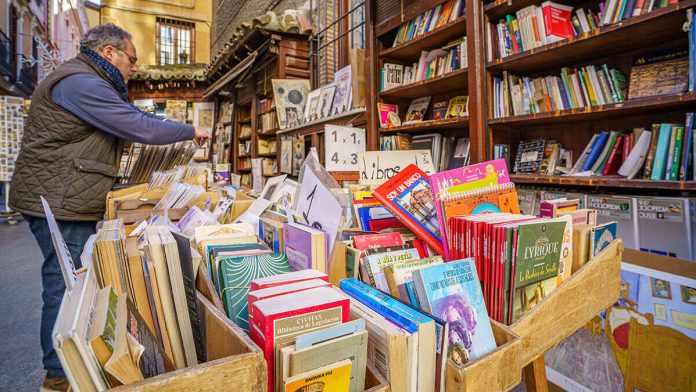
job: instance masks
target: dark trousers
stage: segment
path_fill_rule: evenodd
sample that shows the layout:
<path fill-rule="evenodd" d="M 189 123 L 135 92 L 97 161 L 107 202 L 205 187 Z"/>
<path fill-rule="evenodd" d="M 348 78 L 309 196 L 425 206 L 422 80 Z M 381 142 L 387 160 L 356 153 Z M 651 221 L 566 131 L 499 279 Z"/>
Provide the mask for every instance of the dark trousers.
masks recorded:
<path fill-rule="evenodd" d="M 52 333 L 65 289 L 65 285 L 46 219 L 24 215 L 44 257 L 42 268 L 43 301 L 40 336 L 43 353 L 43 364 L 48 377 L 66 377 L 53 346 Z M 76 268 L 81 268 L 80 258 L 84 246 L 90 235 L 95 233 L 96 222 L 64 221 L 57 220 L 57 222 L 65 242 L 67 245 Z"/>

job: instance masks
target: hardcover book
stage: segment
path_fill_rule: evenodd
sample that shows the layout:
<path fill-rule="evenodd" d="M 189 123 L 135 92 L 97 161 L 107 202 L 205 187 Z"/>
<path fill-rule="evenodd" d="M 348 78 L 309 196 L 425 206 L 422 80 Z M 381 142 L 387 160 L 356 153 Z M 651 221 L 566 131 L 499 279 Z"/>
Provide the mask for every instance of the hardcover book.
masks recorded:
<path fill-rule="evenodd" d="M 257 290 L 249 291 L 248 298 L 248 307 L 251 308 L 254 302 L 287 294 L 300 291 L 307 290 L 319 287 L 332 287 L 331 283 L 321 279 L 312 279 L 303 281 L 265 288 Z M 253 316 L 252 313 L 248 313 L 250 326 L 251 325 Z"/>
<path fill-rule="evenodd" d="M 255 302 L 251 308 L 253 323 L 250 330 L 251 339 L 262 348 L 268 365 L 268 391 L 272 392 L 275 384 L 275 344 L 285 341 L 290 341 L 301 334 L 314 331 L 349 321 L 350 301 L 346 296 L 330 288 L 320 287 L 315 289 L 305 290 Z"/>
<path fill-rule="evenodd" d="M 591 259 L 612 243 L 617 237 L 617 230 L 618 224 L 614 221 L 594 226 L 590 231 L 590 254 L 589 258 Z"/>
<path fill-rule="evenodd" d="M 431 185 L 426 174 L 415 165 L 411 164 L 373 191 L 373 196 L 377 199 L 398 218 L 401 222 L 418 235 L 432 248 L 439 254 L 445 254 L 440 236 L 440 228 L 437 218 Z"/>
<path fill-rule="evenodd" d="M 430 103 L 431 97 L 427 96 L 428 97 L 423 97 L 412 100 L 408 108 L 403 124 L 407 124 L 411 123 L 420 122 L 425 119 L 425 115 L 428 109 Z"/>
<path fill-rule="evenodd" d="M 390 233 L 370 234 L 353 236 L 352 240 L 355 248 L 359 250 L 364 250 L 368 248 L 379 247 L 383 247 L 403 244 L 401 234 L 397 232 L 392 232 Z"/>
<path fill-rule="evenodd" d="M 328 282 L 328 276 L 323 272 L 316 270 L 303 270 L 299 271 L 296 271 L 272 275 L 257 278 L 251 281 L 251 290 L 256 290 L 288 284 L 313 279 L 321 279 Z"/>
<path fill-rule="evenodd" d="M 287 256 L 282 252 L 266 255 L 223 258 L 220 262 L 221 294 L 226 313 L 231 320 L 245 331 L 249 332 L 248 315 L 248 294 L 253 280 L 264 277 L 277 275 L 290 271 Z"/>
<path fill-rule="evenodd" d="M 447 356 L 456 363 L 461 365 L 480 357 L 495 349 L 496 346 L 473 257 L 428 267 L 413 272 L 414 283 L 422 309 L 449 323 L 449 349 Z"/>

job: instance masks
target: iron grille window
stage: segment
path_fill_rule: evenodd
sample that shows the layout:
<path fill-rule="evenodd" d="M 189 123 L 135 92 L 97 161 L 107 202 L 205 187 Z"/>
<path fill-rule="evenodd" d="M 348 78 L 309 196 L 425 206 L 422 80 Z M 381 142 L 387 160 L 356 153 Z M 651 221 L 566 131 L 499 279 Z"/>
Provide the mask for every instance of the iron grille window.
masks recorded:
<path fill-rule="evenodd" d="M 157 17 L 157 35 L 156 39 L 157 45 L 157 65 L 186 64 L 190 64 L 195 62 L 195 23 Z"/>
<path fill-rule="evenodd" d="M 318 28 L 317 34 L 313 36 L 314 43 L 311 54 L 311 63 L 314 68 L 314 75 L 317 79 L 316 86 L 323 86 L 333 81 L 333 73 L 349 63 L 348 54 L 349 49 L 365 48 L 365 0 L 324 0 L 320 1 L 312 0 L 310 6 L 314 13 Z"/>

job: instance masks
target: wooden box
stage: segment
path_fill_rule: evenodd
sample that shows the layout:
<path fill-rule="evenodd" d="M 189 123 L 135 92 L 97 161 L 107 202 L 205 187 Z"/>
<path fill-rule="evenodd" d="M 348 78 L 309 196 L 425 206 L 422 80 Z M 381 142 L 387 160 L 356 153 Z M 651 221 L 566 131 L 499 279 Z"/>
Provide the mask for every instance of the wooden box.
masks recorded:
<path fill-rule="evenodd" d="M 226 315 L 209 302 L 202 294 L 198 292 L 198 304 L 204 310 L 204 319 L 208 362 L 147 379 L 142 382 L 121 386 L 111 390 L 120 392 L 133 391 L 152 391 L 159 390 L 189 392 L 194 391 L 217 391 L 224 390 L 234 387 L 234 392 L 266 392 L 266 363 L 261 350 L 244 332 L 228 319 Z"/>
<path fill-rule="evenodd" d="M 492 330 L 498 347 L 493 351 L 462 366 L 448 360 L 446 375 L 446 388 L 447 392 L 462 391 L 506 391 L 521 383 L 521 364 L 522 348 L 521 339 L 507 327 L 491 319 Z"/>
<path fill-rule="evenodd" d="M 583 266 L 514 324 L 510 326 L 511 331 L 521 337 L 522 345 L 522 366 L 528 365 L 562 340 L 571 335 L 603 310 L 609 307 L 618 300 L 620 284 L 620 268 L 623 249 L 623 242 L 618 238 L 598 255 Z"/>

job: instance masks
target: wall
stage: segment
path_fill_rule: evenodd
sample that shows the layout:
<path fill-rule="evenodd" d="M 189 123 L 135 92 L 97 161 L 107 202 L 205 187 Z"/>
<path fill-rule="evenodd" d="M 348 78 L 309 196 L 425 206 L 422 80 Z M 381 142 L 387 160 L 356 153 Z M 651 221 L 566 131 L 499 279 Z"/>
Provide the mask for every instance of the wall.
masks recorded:
<path fill-rule="evenodd" d="M 133 42 L 137 51 L 139 63 L 152 65 L 156 64 L 156 17 L 161 17 L 181 20 L 195 23 L 195 63 L 208 63 L 210 59 L 210 24 L 212 12 L 211 0 L 102 0 L 101 7 L 101 23 L 113 22 L 131 33 L 134 37 Z"/>
<path fill-rule="evenodd" d="M 211 34 L 211 52 L 213 56 L 220 50 L 229 39 L 238 25 L 257 16 L 262 15 L 270 9 L 278 13 L 288 9 L 309 9 L 309 0 L 256 0 L 252 1 L 234 0 L 213 0 L 214 19 Z M 318 0 L 314 0 L 315 5 Z"/>
<path fill-rule="evenodd" d="M 81 0 L 53 0 L 53 6 L 51 7 L 52 19 L 50 30 L 51 41 L 61 52 L 65 60 L 75 57 L 79 51 L 79 44 L 82 37 L 89 28 L 85 11 L 84 2 Z"/>
<path fill-rule="evenodd" d="M 89 1 L 85 1 L 85 12 L 87 19 L 89 28 L 91 28 L 101 24 L 100 19 L 101 17 L 100 12 L 101 14 L 100 6 L 97 5 Z"/>

